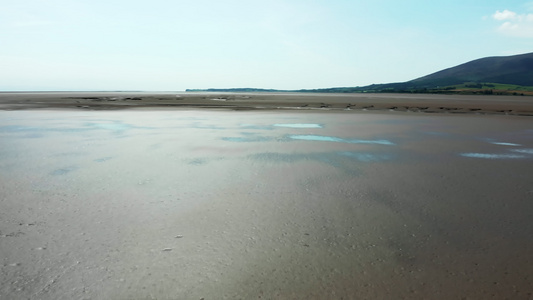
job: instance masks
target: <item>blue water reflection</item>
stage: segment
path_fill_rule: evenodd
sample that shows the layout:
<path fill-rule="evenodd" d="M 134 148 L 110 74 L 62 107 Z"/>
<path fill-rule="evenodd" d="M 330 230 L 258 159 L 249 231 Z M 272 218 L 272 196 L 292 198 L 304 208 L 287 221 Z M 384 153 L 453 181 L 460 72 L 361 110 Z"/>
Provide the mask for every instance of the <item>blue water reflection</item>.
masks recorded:
<path fill-rule="evenodd" d="M 272 126 L 268 125 L 264 125 L 246 124 L 241 124 L 240 126 L 243 128 L 247 129 L 260 130 L 272 130 L 275 128 Z"/>
<path fill-rule="evenodd" d="M 324 128 L 324 124 L 312 123 L 275 123 L 277 124 L 267 125 L 245 124 L 240 124 L 241 127 L 246 129 L 263 130 L 273 130 L 277 128 L 283 128 L 304 129 L 319 129 Z"/>
<path fill-rule="evenodd" d="M 383 145 L 395 145 L 394 143 L 388 140 L 380 139 L 382 140 L 373 140 L 351 139 L 346 139 L 335 137 L 328 136 L 310 135 L 287 135 L 283 137 L 262 136 L 254 133 L 240 133 L 244 136 L 238 137 L 222 137 L 221 139 L 225 141 L 232 142 L 240 142 L 244 143 L 249 142 L 267 142 L 272 141 L 285 142 L 289 142 L 295 140 L 315 141 L 328 142 L 334 142 L 354 144 L 360 144 Z"/>
<path fill-rule="evenodd" d="M 393 157 L 392 156 L 387 154 L 380 154 L 361 152 L 356 152 L 350 151 L 352 152 L 346 151 L 348 152 L 339 152 L 339 155 L 341 155 L 357 159 L 358 161 L 365 162 L 372 162 L 389 160 Z"/>
<path fill-rule="evenodd" d="M 491 142 L 492 144 L 506 146 L 522 146 L 522 145 L 514 143 L 502 142 Z"/>
<path fill-rule="evenodd" d="M 516 159 L 525 158 L 525 156 L 523 155 L 509 154 L 501 154 L 481 153 L 461 153 L 460 155 L 464 157 L 474 158 L 491 159 Z"/>
<path fill-rule="evenodd" d="M 530 149 L 511 149 L 511 151 L 519 153 L 528 154 L 532 154 L 533 156 L 533 149 L 529 148 Z"/>
<path fill-rule="evenodd" d="M 346 139 L 335 137 L 328 136 L 312 135 L 290 135 L 289 138 L 297 140 L 317 141 L 334 142 L 346 143 L 355 144 L 368 144 L 391 145 L 395 145 L 391 141 L 385 140 L 372 140 L 350 139 Z"/>
<path fill-rule="evenodd" d="M 324 126 L 320 124 L 310 123 L 288 123 L 286 124 L 274 124 L 273 126 L 277 127 L 294 128 L 324 128 Z"/>

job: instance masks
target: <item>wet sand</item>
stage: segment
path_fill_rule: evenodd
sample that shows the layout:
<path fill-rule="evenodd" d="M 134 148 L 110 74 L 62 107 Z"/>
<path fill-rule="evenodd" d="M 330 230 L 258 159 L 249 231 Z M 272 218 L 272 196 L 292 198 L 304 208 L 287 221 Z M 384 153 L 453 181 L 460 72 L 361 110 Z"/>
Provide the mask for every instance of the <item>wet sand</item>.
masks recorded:
<path fill-rule="evenodd" d="M 0 110 L 0 299 L 449 299 L 531 299 L 533 290 L 533 172 L 533 122 L 531 117 L 499 114 L 431 114 L 390 111 L 335 110 L 267 110 L 145 109 L 117 110 L 113 108 L 64 110 L 52 105 L 39 109 Z"/>
<path fill-rule="evenodd" d="M 236 94 L 226 93 L 193 93 L 107 92 L 44 92 L 38 93 L 16 92 L 0 92 L 0 109 L 11 110 L 49 108 L 76 108 L 90 110 L 112 110 L 130 108 L 200 108 L 246 110 L 311 110 L 330 111 L 345 110 L 368 111 L 392 111 L 434 113 L 515 115 L 533 116 L 533 97 L 525 96 L 487 96 L 465 95 L 409 94 L 324 94 L 302 93 L 242 93 Z"/>

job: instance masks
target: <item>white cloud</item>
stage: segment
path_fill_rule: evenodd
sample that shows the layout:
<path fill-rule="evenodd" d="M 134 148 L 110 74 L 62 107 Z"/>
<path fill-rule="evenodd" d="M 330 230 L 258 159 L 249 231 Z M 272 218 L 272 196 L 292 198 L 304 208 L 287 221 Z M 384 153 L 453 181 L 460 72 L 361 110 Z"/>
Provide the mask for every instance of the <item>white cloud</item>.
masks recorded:
<path fill-rule="evenodd" d="M 501 11 L 503 12 L 497 11 L 493 16 L 493 18 L 499 21 L 512 19 L 516 18 L 517 14 L 514 12 L 507 10 Z"/>
<path fill-rule="evenodd" d="M 528 38 L 533 38 L 533 13 L 528 13 L 520 14 L 506 9 L 502 11 L 497 11 L 492 15 L 493 19 L 501 23 L 498 27 L 497 31 L 505 35 L 517 37 Z"/>

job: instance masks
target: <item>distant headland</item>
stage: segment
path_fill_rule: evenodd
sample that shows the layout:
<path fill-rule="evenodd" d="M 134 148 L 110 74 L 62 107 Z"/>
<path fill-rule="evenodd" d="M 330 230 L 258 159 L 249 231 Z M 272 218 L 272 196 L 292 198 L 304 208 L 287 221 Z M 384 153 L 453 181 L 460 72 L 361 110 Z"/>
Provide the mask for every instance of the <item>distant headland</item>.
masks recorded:
<path fill-rule="evenodd" d="M 408 81 L 395 83 L 375 84 L 366 86 L 346 87 L 338 87 L 314 89 L 287 90 L 252 88 L 238 88 L 220 89 L 216 88 L 202 89 L 187 89 L 186 92 L 219 92 L 242 93 L 265 92 L 263 93 L 280 92 L 319 93 L 423 93 L 446 94 L 523 95 L 533 95 L 533 53 L 509 56 L 488 57 L 475 60 Z"/>

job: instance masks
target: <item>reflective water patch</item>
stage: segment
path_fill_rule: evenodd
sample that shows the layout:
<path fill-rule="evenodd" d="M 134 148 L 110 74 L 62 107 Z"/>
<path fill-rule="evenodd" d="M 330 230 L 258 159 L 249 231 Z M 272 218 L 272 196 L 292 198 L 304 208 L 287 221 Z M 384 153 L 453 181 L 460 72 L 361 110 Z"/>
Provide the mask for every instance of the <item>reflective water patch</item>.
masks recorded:
<path fill-rule="evenodd" d="M 479 153 L 461 153 L 460 155 L 464 157 L 476 158 L 491 159 L 514 159 L 525 158 L 525 156 L 523 155 L 509 154 L 499 154 Z"/>
<path fill-rule="evenodd" d="M 511 146 L 521 146 L 523 145 L 513 143 L 501 142 L 491 142 L 491 143 L 496 145 Z"/>
<path fill-rule="evenodd" d="M 277 127 L 296 128 L 323 128 L 323 125 L 319 124 L 309 123 L 288 123 L 286 124 L 273 124 L 273 126 Z"/>
<path fill-rule="evenodd" d="M 533 149 L 512 149 L 511 151 L 520 153 L 529 154 L 533 154 Z"/>
<path fill-rule="evenodd" d="M 349 139 L 344 139 L 336 137 L 327 136 L 311 135 L 290 135 L 289 138 L 297 140 L 317 141 L 336 142 L 344 143 L 359 144 L 372 144 L 389 145 L 393 145 L 395 144 L 387 140 L 371 140 Z"/>

